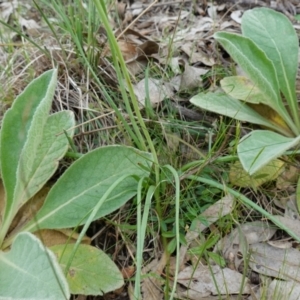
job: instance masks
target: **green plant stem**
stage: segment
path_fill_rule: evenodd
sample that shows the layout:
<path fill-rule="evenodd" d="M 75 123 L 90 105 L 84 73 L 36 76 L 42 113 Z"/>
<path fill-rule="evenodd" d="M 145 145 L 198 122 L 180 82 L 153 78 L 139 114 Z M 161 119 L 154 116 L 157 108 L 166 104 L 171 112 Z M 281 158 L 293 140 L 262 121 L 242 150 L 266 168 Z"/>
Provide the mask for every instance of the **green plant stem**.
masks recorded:
<path fill-rule="evenodd" d="M 143 218 L 142 215 L 142 194 L 141 196 L 142 190 L 142 184 L 145 178 L 141 178 L 138 185 L 137 204 L 138 202 L 137 217 L 137 246 L 136 269 L 135 284 L 134 291 L 134 295 L 135 299 L 141 299 L 140 289 L 141 285 L 141 272 L 143 260 L 142 255 L 144 247 L 145 235 L 147 229 L 147 225 L 148 217 L 151 206 L 151 200 L 155 191 L 155 187 L 151 186 L 148 188 L 145 203 L 143 210 Z"/>
<path fill-rule="evenodd" d="M 172 174 L 175 181 L 175 204 L 176 202 L 175 209 L 175 221 L 176 241 L 176 250 L 177 254 L 181 253 L 180 252 L 180 231 L 179 226 L 180 220 L 179 221 L 180 200 L 180 180 L 177 172 L 172 166 L 168 165 L 164 166 L 164 168 L 168 169 Z M 176 263 L 173 286 L 170 297 L 168 299 L 172 300 L 174 297 L 176 290 L 178 276 L 180 264 L 180 256 L 181 255 L 176 255 Z"/>
<path fill-rule="evenodd" d="M 148 150 L 141 135 L 140 128 L 146 140 L 151 153 L 152 153 L 154 162 L 154 168 L 156 185 L 158 185 L 160 180 L 160 173 L 158 160 L 157 155 L 155 148 L 145 124 L 141 115 L 139 105 L 135 95 L 128 71 L 122 54 L 115 37 L 110 26 L 105 9 L 105 5 L 103 0 L 93 0 L 100 16 L 107 34 L 113 59 L 121 89 L 122 96 L 129 113 L 130 118 L 134 129 L 142 144 L 141 150 Z M 162 213 L 160 201 L 160 196 L 159 189 L 156 189 L 155 193 L 156 207 L 157 212 L 160 219 L 162 218 Z M 140 129 L 138 126 L 133 115 L 128 97 L 126 92 L 126 88 L 122 85 L 124 79 L 127 87 L 135 115 L 136 115 Z"/>

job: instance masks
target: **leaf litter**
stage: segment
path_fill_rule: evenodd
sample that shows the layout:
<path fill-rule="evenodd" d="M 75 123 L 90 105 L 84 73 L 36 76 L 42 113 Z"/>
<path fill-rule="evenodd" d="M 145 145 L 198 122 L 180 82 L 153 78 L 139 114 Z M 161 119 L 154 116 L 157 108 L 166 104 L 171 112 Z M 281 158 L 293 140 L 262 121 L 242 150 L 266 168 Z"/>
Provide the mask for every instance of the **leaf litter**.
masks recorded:
<path fill-rule="evenodd" d="M 117 2 L 116 11 L 110 10 L 112 26 L 133 81 L 135 94 L 141 105 L 141 109 L 149 103 L 153 107 L 163 106 L 167 101 L 171 101 L 181 117 L 187 115 L 188 108 L 187 103 L 190 97 L 182 97 L 179 93 L 205 88 L 215 89 L 214 77 L 210 75 L 211 70 L 220 64 L 230 65 L 228 59 L 217 51 L 212 35 L 215 31 L 222 30 L 233 32 L 240 32 L 240 20 L 244 11 L 255 6 L 266 6 L 279 10 L 292 19 L 294 15 L 300 13 L 300 3 L 292 0 L 268 1 L 236 0 L 226 1 L 219 0 L 212 3 L 204 1 L 191 1 L 157 2 L 145 13 L 151 1 L 130 1 L 134 3 Z M 285 236 L 271 224 L 263 220 L 238 224 L 215 245 L 213 251 L 226 260 L 226 267 L 222 267 L 211 260 L 205 262 L 192 256 L 189 250 L 204 242 L 204 231 L 213 230 L 215 222 L 232 213 L 237 200 L 231 196 L 226 195 L 198 216 L 185 236 L 186 244 L 181 246 L 177 296 L 187 299 L 216 299 L 220 296 L 234 298 L 234 295 L 244 295 L 245 299 L 260 299 L 266 290 L 267 299 L 300 299 L 299 273 L 299 252 L 296 243 Z M 15 0 L 0 2 L 0 17 L 2 21 L 20 28 L 21 32 L 36 42 L 41 43 L 50 50 L 50 58 L 40 49 L 33 47 L 22 37 L 1 24 L 1 38 L 0 57 L 1 65 L 10 67 L 11 72 L 1 71 L 0 78 L 3 87 L 0 92 L 1 98 L 1 116 L 15 97 L 26 86 L 31 66 L 35 71 L 35 76 L 52 67 L 52 59 L 60 64 L 62 70 L 54 110 L 66 108 L 75 110 L 79 122 L 83 123 L 83 115 L 90 111 L 110 116 L 101 119 L 101 127 L 108 128 L 117 126 L 113 113 L 106 105 L 98 103 L 88 90 L 94 90 L 93 83 L 80 68 L 72 44 L 65 42 L 63 50 L 42 21 L 32 2 Z M 167 261 L 163 253 L 160 257 L 151 257 L 149 265 L 145 264 L 143 272 L 146 276 L 142 283 L 143 299 L 163 299 L 164 273 Z M 117 86 L 117 79 L 113 65 L 109 61 L 110 53 L 105 32 L 99 28 L 96 37 L 98 48 L 103 46 L 106 50 L 97 53 L 99 73 L 110 86 Z M 280 207 L 282 214 L 276 216 L 283 224 L 299 235 L 300 219 L 295 202 L 291 197 L 288 201 L 274 200 Z M 293 168 L 285 164 L 280 173 L 260 180 L 264 183 L 275 179 L 278 190 L 289 190 L 290 196 L 296 192 L 294 188 L 298 167 Z M 157 68 L 165 75 L 160 78 L 144 77 L 145 71 L 149 66 Z M 14 41 L 15 50 L 11 54 L 4 48 L 10 39 Z M 253 281 L 250 273 L 259 275 L 259 285 Z M 237 186 L 248 186 L 235 180 L 231 182 Z M 121 20 L 121 24 L 115 21 L 115 12 Z M 65 65 L 65 57 L 70 61 L 70 67 Z M 168 67 L 174 74 L 164 74 Z M 81 126 L 82 134 L 89 130 Z M 299 25 L 294 21 L 294 27 L 299 30 Z M 64 237 L 70 236 L 69 232 L 63 232 Z M 95 147 L 94 143 L 87 142 L 91 147 Z M 175 271 L 175 266 L 171 264 L 170 269 Z M 263 183 L 253 183 L 256 187 Z M 22 48 L 26 47 L 26 55 Z M 180 149 L 176 141 L 176 149 Z M 29 58 L 30 64 L 25 61 Z M 129 24 L 129 29 L 124 30 Z"/>

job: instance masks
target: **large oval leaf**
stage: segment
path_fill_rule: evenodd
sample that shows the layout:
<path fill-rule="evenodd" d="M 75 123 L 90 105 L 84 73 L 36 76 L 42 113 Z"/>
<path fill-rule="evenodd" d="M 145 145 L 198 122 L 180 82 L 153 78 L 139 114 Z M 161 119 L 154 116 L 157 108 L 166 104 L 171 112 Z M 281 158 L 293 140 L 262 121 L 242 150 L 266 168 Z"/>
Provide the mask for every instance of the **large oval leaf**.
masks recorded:
<path fill-rule="evenodd" d="M 265 102 L 262 103 L 271 107 L 280 115 L 289 126 L 296 135 L 298 131 L 283 104 L 280 94 L 279 83 L 276 75 L 276 71 L 272 62 L 266 55 L 264 51 L 259 48 L 251 39 L 237 34 L 222 32 L 217 32 L 214 36 L 216 39 L 225 49 L 230 55 L 240 66 L 250 79 L 264 95 Z"/>
<path fill-rule="evenodd" d="M 19 205 L 19 199 L 13 199 L 17 198 L 20 191 L 15 190 L 18 184 L 23 181 L 31 171 L 35 159 L 35 155 L 40 145 L 42 138 L 44 126 L 47 120 L 53 97 L 56 84 L 57 71 L 49 70 L 36 79 L 31 82 L 26 88 L 17 98 L 10 109 L 4 115 L 1 132 L 1 141 L 0 156 L 2 177 L 6 193 L 6 203 L 4 221 L 8 219 L 6 215 L 13 214 L 16 209 Z"/>
<path fill-rule="evenodd" d="M 70 295 L 69 288 L 66 280 L 54 254 L 45 247 L 38 238 L 27 232 L 19 234 L 13 243 L 10 252 L 0 252 L 0 299 L 24 299 L 39 300 L 43 299 L 52 300 L 62 300 L 69 299 Z"/>
<path fill-rule="evenodd" d="M 20 192 L 20 196 L 19 200 L 22 200 L 21 205 L 22 205 L 29 199 L 35 195 L 44 185 L 54 173 L 58 166 L 59 161 L 65 154 L 68 148 L 69 144 L 68 140 L 63 131 L 68 129 L 68 133 L 72 138 L 74 130 L 72 128 L 75 124 L 74 115 L 72 111 L 61 111 L 49 116 L 48 118 L 43 132 L 42 139 L 36 152 L 35 158 L 30 173 L 23 175 L 24 180 L 19 183 L 17 188 Z"/>
<path fill-rule="evenodd" d="M 259 114 L 245 103 L 231 97 L 225 94 L 221 93 L 212 93 L 201 93 L 191 98 L 190 102 L 197 106 L 201 108 L 209 111 L 227 116 L 238 120 L 260 125 L 265 126 L 274 130 L 281 130 L 281 128 L 275 125 L 271 122 Z"/>
<path fill-rule="evenodd" d="M 298 67 L 298 50 L 299 52 L 298 38 L 294 28 L 289 20 L 286 16 L 271 9 L 265 8 L 257 8 L 255 9 L 246 11 L 242 19 L 242 31 L 244 36 L 248 37 L 256 43 L 266 54 L 274 64 L 279 83 L 280 88 L 293 111 L 298 112 L 296 98 L 296 90 L 295 86 Z"/>
<path fill-rule="evenodd" d="M 94 220 L 117 209 L 136 194 L 137 190 L 137 180 L 130 175 L 139 176 L 148 176 L 151 168 L 151 154 L 139 151 L 131 147 L 119 146 L 107 146 L 90 152 L 79 159 L 63 174 L 52 188 L 47 197 L 43 206 L 34 219 L 30 224 L 26 226 L 26 230 L 63 228 L 75 227 L 80 224 L 84 224 L 93 209 L 110 186 L 125 175 L 129 176 L 117 186 L 105 201 L 100 210 L 95 214 Z"/>
<path fill-rule="evenodd" d="M 290 148 L 294 147 L 298 144 L 300 140 L 300 135 L 296 138 L 288 138 L 274 132 L 263 130 L 256 130 L 247 135 L 243 137 L 238 145 L 237 150 L 239 158 L 245 170 L 251 175 L 258 171 L 262 167 L 266 165 L 272 160 L 278 157 Z"/>
<path fill-rule="evenodd" d="M 99 249 L 88 245 L 83 245 L 79 245 L 68 272 L 67 279 L 72 294 L 95 295 L 100 295 L 119 289 L 124 283 L 123 277 L 121 273 L 109 256 Z M 65 268 L 71 258 L 74 245 L 70 244 L 68 245 L 57 245 L 50 248 L 56 255 L 59 259 L 62 269 Z"/>

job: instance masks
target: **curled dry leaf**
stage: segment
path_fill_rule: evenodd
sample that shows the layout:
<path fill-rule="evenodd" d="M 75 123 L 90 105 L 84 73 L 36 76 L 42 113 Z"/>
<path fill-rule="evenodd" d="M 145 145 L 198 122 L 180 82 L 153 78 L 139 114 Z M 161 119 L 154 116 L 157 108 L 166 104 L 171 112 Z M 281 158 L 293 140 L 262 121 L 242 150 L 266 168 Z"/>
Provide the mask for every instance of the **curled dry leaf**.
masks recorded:
<path fill-rule="evenodd" d="M 241 24 L 242 17 L 243 13 L 244 12 L 240 10 L 236 10 L 232 12 L 230 16 L 232 20 L 234 20 L 236 23 Z"/>
<path fill-rule="evenodd" d="M 265 166 L 256 172 L 252 176 L 247 173 L 242 166 L 240 161 L 236 161 L 235 163 L 231 165 L 229 175 L 229 179 L 231 183 L 237 186 L 242 187 L 251 187 L 255 189 L 265 183 L 275 180 L 283 171 L 285 163 L 281 160 L 277 159 L 271 161 Z"/>

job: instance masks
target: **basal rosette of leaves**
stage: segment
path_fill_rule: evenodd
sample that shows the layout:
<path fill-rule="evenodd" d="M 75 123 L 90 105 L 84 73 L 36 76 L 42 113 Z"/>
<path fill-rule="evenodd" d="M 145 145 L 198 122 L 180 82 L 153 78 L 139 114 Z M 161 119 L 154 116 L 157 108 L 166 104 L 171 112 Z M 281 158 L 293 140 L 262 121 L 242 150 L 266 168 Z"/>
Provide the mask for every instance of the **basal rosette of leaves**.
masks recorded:
<path fill-rule="evenodd" d="M 4 115 L 1 131 L 0 157 L 1 173 L 4 190 L 0 200 L 0 298 L 11 299 L 69 299 L 70 294 L 99 295 L 115 290 L 123 285 L 122 274 L 112 260 L 101 250 L 81 242 L 90 223 L 94 220 L 110 213 L 120 207 L 137 193 L 138 180 L 149 176 L 152 163 L 152 155 L 130 147 L 120 146 L 108 146 L 93 150 L 77 159 L 51 188 L 41 208 L 27 220 L 11 230 L 11 226 L 16 215 L 45 185 L 57 169 L 59 161 L 66 153 L 69 147 L 69 140 L 74 134 L 75 119 L 71 110 L 49 114 L 57 80 L 57 70 L 50 70 L 31 82 L 24 91 L 17 97 L 12 106 Z M 84 225 L 80 233 L 74 232 L 72 244 L 67 238 L 65 244 L 53 245 L 50 250 L 33 234 L 40 230 L 63 230 Z"/>
<path fill-rule="evenodd" d="M 260 125 L 264 130 L 254 130 L 241 139 L 237 148 L 238 155 L 243 168 L 251 175 L 288 150 L 297 146 L 300 140 L 300 124 L 299 111 L 296 94 L 296 76 L 298 68 L 298 37 L 291 23 L 286 16 L 268 8 L 255 8 L 244 13 L 241 26 L 242 35 L 224 32 L 218 32 L 213 36 L 217 40 L 244 72 L 246 76 L 233 76 L 225 78 L 221 81 L 221 86 L 224 92 L 209 93 L 201 93 L 191 98 L 190 102 L 203 109 L 224 115 L 238 120 Z"/>

